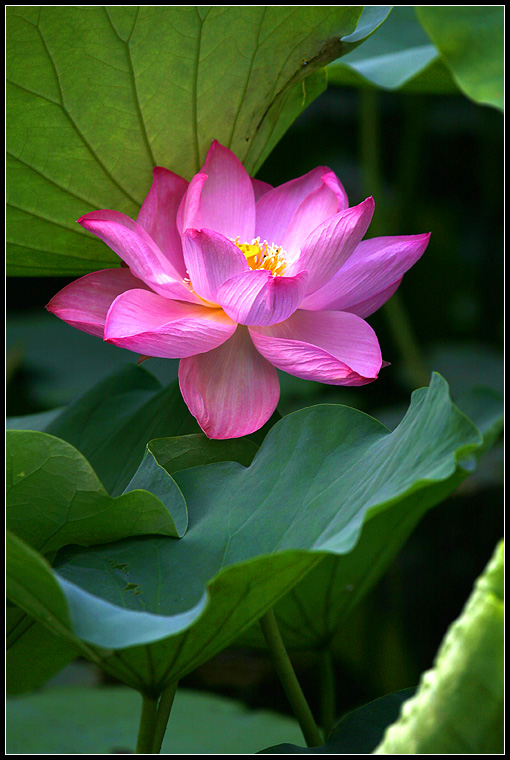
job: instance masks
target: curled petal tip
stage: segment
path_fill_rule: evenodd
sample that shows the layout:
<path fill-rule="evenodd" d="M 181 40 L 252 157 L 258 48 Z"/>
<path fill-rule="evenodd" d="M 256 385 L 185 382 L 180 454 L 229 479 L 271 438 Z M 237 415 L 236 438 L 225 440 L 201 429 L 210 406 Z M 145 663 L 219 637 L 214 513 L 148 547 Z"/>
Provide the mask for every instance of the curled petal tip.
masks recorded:
<path fill-rule="evenodd" d="M 188 238 L 195 239 L 200 236 L 202 232 L 202 228 L 188 228 L 183 232 L 182 237 L 186 237 Z"/>

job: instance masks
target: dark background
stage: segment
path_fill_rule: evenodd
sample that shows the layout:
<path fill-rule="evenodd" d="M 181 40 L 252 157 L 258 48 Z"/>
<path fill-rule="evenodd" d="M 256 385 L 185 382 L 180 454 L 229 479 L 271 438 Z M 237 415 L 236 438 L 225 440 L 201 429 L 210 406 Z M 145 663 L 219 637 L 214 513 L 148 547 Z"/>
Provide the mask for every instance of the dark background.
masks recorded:
<path fill-rule="evenodd" d="M 293 125 L 256 176 L 276 185 L 305 173 L 318 164 L 328 165 L 339 175 L 353 206 L 374 193 L 377 211 L 369 235 L 433 232 L 425 255 L 405 277 L 398 296 L 416 340 L 416 350 L 426 378 L 436 369 L 448 380 L 454 400 L 475 383 L 501 390 L 503 333 L 503 116 L 492 108 L 476 106 L 461 95 L 432 96 L 374 92 L 379 118 L 376 134 L 380 152 L 381 185 L 378 196 L 367 184 L 367 167 L 362 165 L 361 124 L 361 95 L 357 90 L 330 87 Z M 425 517 L 391 568 L 351 618 L 337 650 L 338 714 L 393 690 L 415 685 L 422 671 L 429 668 L 448 625 L 458 616 L 475 580 L 484 567 L 502 533 L 502 446 L 499 442 L 460 489 Z M 56 292 L 74 278 L 10 278 L 7 283 L 7 415 L 22 415 L 64 405 L 121 364 L 136 361 L 135 356 L 70 328 L 45 312 L 43 307 Z M 331 401 L 356 406 L 392 426 L 401 419 L 417 382 L 384 308 L 368 320 L 377 332 L 385 360 L 392 362 L 375 383 L 358 389 L 324 386 L 282 376 L 281 414 L 312 403 Z M 265 655 L 233 646 L 183 680 L 182 685 L 233 695 L 251 705 L 286 710 L 287 704 Z M 294 661 L 313 706 L 317 705 L 316 665 L 313 654 L 295 653 Z M 166 383 L 176 375 L 176 362 L 155 360 L 144 365 Z"/>

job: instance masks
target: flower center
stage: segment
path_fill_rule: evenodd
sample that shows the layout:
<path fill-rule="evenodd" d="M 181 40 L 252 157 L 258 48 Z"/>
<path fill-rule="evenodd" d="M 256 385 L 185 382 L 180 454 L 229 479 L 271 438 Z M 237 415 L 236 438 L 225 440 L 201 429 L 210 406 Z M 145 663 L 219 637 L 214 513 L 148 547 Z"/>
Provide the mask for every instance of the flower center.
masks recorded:
<path fill-rule="evenodd" d="M 276 246 L 273 242 L 270 246 L 265 240 L 262 244 L 259 237 L 255 238 L 249 243 L 243 243 L 239 242 L 239 236 L 231 241 L 239 248 L 246 258 L 249 266 L 252 270 L 259 269 L 265 269 L 271 271 L 273 275 L 277 276 L 282 275 L 288 264 L 286 257 L 287 255 L 281 246 Z"/>

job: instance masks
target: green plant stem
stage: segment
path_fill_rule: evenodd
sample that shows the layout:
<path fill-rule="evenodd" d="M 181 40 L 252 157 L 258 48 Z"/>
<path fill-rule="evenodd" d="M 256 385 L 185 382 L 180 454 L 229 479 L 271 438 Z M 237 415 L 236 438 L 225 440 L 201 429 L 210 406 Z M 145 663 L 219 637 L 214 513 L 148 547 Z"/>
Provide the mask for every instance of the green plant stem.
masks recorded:
<path fill-rule="evenodd" d="M 319 654 L 320 660 L 319 667 L 320 681 L 321 715 L 321 724 L 326 740 L 335 724 L 336 718 L 336 706 L 335 677 L 334 664 L 332 654 L 330 649 L 326 648 Z"/>
<path fill-rule="evenodd" d="M 269 610 L 260 620 L 261 628 L 268 647 L 273 664 L 295 715 L 303 733 L 307 746 L 320 746 L 323 742 L 322 738 L 296 676 L 282 639 L 273 610 Z"/>
<path fill-rule="evenodd" d="M 377 208 L 371 224 L 371 230 L 376 230 L 376 234 L 380 234 L 379 229 L 383 215 L 385 204 L 382 182 L 382 175 L 380 165 L 379 132 L 380 127 L 379 120 L 379 111 L 378 94 L 376 90 L 363 89 L 360 93 L 360 147 L 362 182 L 365 191 L 375 198 Z"/>
<path fill-rule="evenodd" d="M 380 141 L 379 93 L 375 90 L 361 90 L 360 117 L 360 131 L 361 141 L 360 150 L 363 182 L 366 193 L 373 195 L 376 201 L 376 211 L 371 227 L 372 236 L 387 235 L 392 231 L 388 229 L 387 219 L 401 221 L 403 210 L 402 204 L 407 202 L 408 192 L 400 192 L 398 213 L 388 214 L 382 179 Z M 406 365 L 409 381 L 414 387 L 428 385 L 430 374 L 423 358 L 401 295 L 397 291 L 384 306 L 382 311 L 387 321 L 395 344 Z M 411 154 L 418 153 L 417 137 L 409 139 L 409 130 L 416 126 L 412 112 L 408 108 L 408 122 L 406 126 L 405 144 L 402 149 L 401 163 L 405 168 L 405 177 L 401 171 L 400 182 L 402 186 L 409 181 L 408 172 L 416 176 L 416 165 Z M 413 124 L 409 123 L 409 119 L 413 119 Z"/>
<path fill-rule="evenodd" d="M 160 753 L 174 699 L 176 693 L 178 682 L 176 681 L 163 691 L 158 705 L 156 719 L 152 749 L 152 754 L 158 754 Z"/>
<path fill-rule="evenodd" d="M 143 698 L 142 710 L 139 728 L 136 751 L 137 754 L 152 754 L 154 734 L 156 723 L 157 707 L 158 703 L 157 699 L 142 694 Z"/>
<path fill-rule="evenodd" d="M 430 376 L 420 352 L 407 311 L 398 290 L 384 305 L 383 312 L 388 323 L 398 350 L 405 361 L 409 383 L 415 388 L 429 385 Z"/>

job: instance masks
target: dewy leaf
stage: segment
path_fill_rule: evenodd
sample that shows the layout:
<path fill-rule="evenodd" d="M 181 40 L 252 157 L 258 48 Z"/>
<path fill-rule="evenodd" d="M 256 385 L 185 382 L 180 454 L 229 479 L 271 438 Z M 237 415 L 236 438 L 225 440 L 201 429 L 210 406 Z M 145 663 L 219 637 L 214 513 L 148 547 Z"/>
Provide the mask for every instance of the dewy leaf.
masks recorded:
<path fill-rule="evenodd" d="M 452 93 L 457 92 L 457 87 L 450 74 L 447 66 L 442 62 L 440 54 L 421 26 L 416 16 L 415 8 L 411 6 L 395 6 L 381 29 L 362 46 L 328 65 L 328 81 L 334 85 L 364 87 L 376 87 L 387 90 L 402 89 L 407 92 Z"/>
<path fill-rule="evenodd" d="M 490 105 L 500 110 L 504 109 L 504 6 L 458 6 L 417 6 L 416 10 L 419 20 L 450 70 L 454 80 L 466 96 L 478 103 Z"/>
<path fill-rule="evenodd" d="M 304 747 L 287 743 L 271 747 L 258 753 L 261 754 L 370 754 L 377 745 L 382 737 L 387 726 L 396 720 L 402 703 L 414 695 L 416 688 L 409 688 L 384 696 L 358 708 L 343 717 L 331 732 L 325 744 L 317 747 Z"/>
<path fill-rule="evenodd" d="M 68 601 L 73 633 L 94 648 L 122 649 L 123 681 L 138 688 L 150 684 L 158 688 L 186 674 L 232 642 L 328 554 L 347 555 L 359 541 L 368 515 L 392 514 L 392 508 L 411 495 L 408 512 L 416 502 L 421 510 L 427 491 L 449 480 L 457 471 L 462 478 L 467 472 L 459 468 L 456 461 L 481 445 L 481 436 L 471 422 L 451 404 L 445 380 L 434 374 L 429 388 L 414 392 L 408 413 L 393 434 L 373 419 L 356 410 L 334 405 L 317 406 L 291 414 L 274 425 L 249 468 L 229 461 L 185 470 L 173 475 L 187 500 L 190 523 L 186 536 L 180 542 L 167 537 L 141 537 L 86 549 L 68 548 L 58 554 L 54 576 Z M 118 657 L 111 655 L 112 668 L 119 669 Z M 142 645 L 150 644 L 150 662 Z M 27 603 L 26 612 L 36 614 Z M 110 658 L 102 662 L 108 670 Z M 128 583 L 133 592 L 123 591 Z"/>
<path fill-rule="evenodd" d="M 108 248 L 74 222 L 79 216 L 96 209 L 114 209 L 135 217 L 150 186 L 152 168 L 159 164 L 188 179 L 199 170 L 213 138 L 232 149 L 252 174 L 298 114 L 325 85 L 317 71 L 351 46 L 340 39 L 355 32 L 363 6 L 10 6 L 7 15 L 7 68 L 8 273 L 16 275 L 74 275 L 118 265 L 118 259 Z M 361 42 L 382 20 L 376 13 L 371 26 L 364 22 Z"/>
<path fill-rule="evenodd" d="M 423 674 L 415 697 L 405 703 L 398 720 L 388 728 L 382 741 L 373 754 L 503 754 L 504 620 L 503 588 L 504 570 L 504 549 L 501 541 L 484 572 L 477 581 L 474 589 L 461 615 L 449 629 L 439 649 L 433 669 Z"/>

